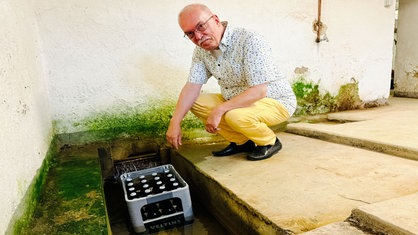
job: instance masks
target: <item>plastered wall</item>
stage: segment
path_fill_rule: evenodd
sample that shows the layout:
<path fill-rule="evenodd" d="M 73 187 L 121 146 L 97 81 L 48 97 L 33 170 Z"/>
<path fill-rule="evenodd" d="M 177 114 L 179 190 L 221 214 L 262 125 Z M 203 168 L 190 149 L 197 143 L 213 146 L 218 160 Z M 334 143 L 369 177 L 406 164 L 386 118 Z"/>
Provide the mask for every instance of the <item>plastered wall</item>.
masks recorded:
<path fill-rule="evenodd" d="M 394 94 L 397 96 L 413 97 L 418 98 L 418 48 L 417 44 L 418 36 L 418 25 L 410 22 L 418 22 L 418 1 L 410 0 L 399 0 L 399 12 L 397 36 L 396 57 L 395 61 L 394 86 Z"/>
<path fill-rule="evenodd" d="M 192 43 L 183 37 L 177 22 L 178 11 L 190 1 L 172 1 L 168 0 L 146 1 L 129 0 L 113 1 L 85 1 L 81 0 L 61 1 L 42 1 L 38 0 L 35 9 L 47 65 L 47 71 L 54 119 L 58 121 L 57 129 L 60 133 L 80 131 L 84 130 L 71 125 L 86 116 L 102 112 L 116 112 L 128 110 L 133 107 L 146 105 L 148 100 L 166 98 L 175 99 L 185 81 L 189 68 L 193 47 Z M 307 68 L 304 76 L 316 82 L 320 80 L 321 88 L 335 95 L 341 85 L 351 82 L 354 77 L 359 83 L 360 98 L 366 102 L 387 98 L 389 94 L 392 56 L 394 14 L 394 4 L 384 7 L 384 1 L 378 0 L 360 1 L 323 1 L 322 12 L 322 21 L 327 28 L 320 44 L 315 42 L 316 34 L 313 30 L 313 23 L 318 14 L 317 1 L 306 0 L 300 1 L 271 0 L 261 1 L 214 1 L 203 1 L 223 20 L 228 20 L 231 25 L 243 26 L 257 30 L 271 42 L 278 63 L 290 81 L 297 76 L 294 71 L 298 68 Z M 213 81 L 203 88 L 207 91 L 219 91 Z"/>
<path fill-rule="evenodd" d="M 175 99 L 186 79 L 194 46 L 182 34 L 177 24 L 177 12 L 190 1 L 157 0 L 153 1 L 127 0 L 112 1 L 84 0 L 53 1 L 49 0 L 1 0 L 0 5 L 0 126 L 1 156 L 0 173 L 0 188 L 5 189 L 0 196 L 0 234 L 4 233 L 15 210 L 40 167 L 53 134 L 85 131 L 73 124 L 98 113 L 128 111 L 131 107 L 146 106 L 151 99 Z M 386 99 L 389 95 L 393 37 L 394 5 L 385 6 L 382 0 L 323 1 L 322 20 L 327 27 L 320 43 L 315 42 L 316 34 L 313 30 L 313 22 L 317 17 L 317 1 L 308 0 L 294 1 L 281 0 L 247 1 L 232 0 L 228 1 L 203 1 L 223 20 L 228 20 L 231 25 L 242 26 L 254 29 L 265 36 L 273 47 L 277 62 L 290 81 L 299 75 L 295 71 L 303 71 L 303 76 L 321 84 L 321 88 L 334 94 L 338 91 L 339 87 L 355 78 L 359 83 L 359 95 L 365 102 L 380 99 Z M 216 83 L 212 81 L 204 87 L 205 91 L 218 91 Z"/>
<path fill-rule="evenodd" d="M 42 57 L 40 49 L 40 41 L 32 4 L 30 1 L 16 0 L 0 1 L 0 121 L 0 186 L 1 190 L 0 197 L 0 234 L 4 234 L 12 216 L 16 211 L 29 186 L 41 165 L 50 144 L 52 132 L 52 117 L 45 77 L 43 73 Z"/>

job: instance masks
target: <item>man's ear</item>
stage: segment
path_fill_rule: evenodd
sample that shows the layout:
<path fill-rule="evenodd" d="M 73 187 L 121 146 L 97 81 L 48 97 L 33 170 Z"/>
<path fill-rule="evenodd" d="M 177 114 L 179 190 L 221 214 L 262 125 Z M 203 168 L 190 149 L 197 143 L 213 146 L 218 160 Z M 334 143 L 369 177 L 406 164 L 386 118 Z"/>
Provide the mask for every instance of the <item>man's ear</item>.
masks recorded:
<path fill-rule="evenodd" d="M 217 15 L 213 15 L 213 17 L 217 24 L 221 22 L 220 21 Z"/>

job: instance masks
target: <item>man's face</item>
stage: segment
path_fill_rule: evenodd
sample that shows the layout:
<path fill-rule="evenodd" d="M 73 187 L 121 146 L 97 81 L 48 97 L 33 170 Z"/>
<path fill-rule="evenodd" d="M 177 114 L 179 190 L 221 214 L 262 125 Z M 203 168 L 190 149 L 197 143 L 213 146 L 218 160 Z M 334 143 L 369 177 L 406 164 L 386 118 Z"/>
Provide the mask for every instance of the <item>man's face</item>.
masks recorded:
<path fill-rule="evenodd" d="M 185 34 L 193 43 L 202 48 L 206 50 L 214 50 L 218 48 L 220 41 L 222 32 L 222 28 L 220 26 L 218 17 L 216 15 L 212 15 L 197 10 L 193 11 L 183 12 L 179 17 L 179 24 L 181 28 Z"/>

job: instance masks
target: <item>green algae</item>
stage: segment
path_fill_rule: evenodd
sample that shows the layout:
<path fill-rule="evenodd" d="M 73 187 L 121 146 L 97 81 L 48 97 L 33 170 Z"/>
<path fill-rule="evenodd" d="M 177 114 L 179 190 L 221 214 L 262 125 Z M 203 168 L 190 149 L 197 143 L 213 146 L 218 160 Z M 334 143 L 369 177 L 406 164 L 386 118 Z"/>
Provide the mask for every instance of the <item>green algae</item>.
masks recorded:
<path fill-rule="evenodd" d="M 158 142 L 164 141 L 166 132 L 175 107 L 175 102 L 172 100 L 154 100 L 149 102 L 145 105 L 132 108 L 124 107 L 113 108 L 108 112 L 102 112 L 93 114 L 80 121 L 73 125 L 87 130 L 90 134 L 90 138 L 100 140 L 108 140 L 129 137 L 137 137 L 156 140 Z M 304 76 L 300 76 L 291 84 L 296 96 L 298 105 L 294 115 L 297 116 L 305 116 L 314 115 L 359 108 L 362 104 L 358 94 L 358 82 L 353 79 L 353 82 L 342 85 L 335 97 L 329 92 L 321 90 L 319 83 L 308 81 Z M 204 129 L 202 122 L 192 114 L 188 113 L 182 123 L 183 133 L 184 140 L 192 140 L 198 137 L 210 137 L 210 134 L 197 130 Z"/>
<path fill-rule="evenodd" d="M 144 106 L 133 108 L 125 108 L 125 110 L 116 111 L 108 112 L 103 112 L 92 115 L 75 124 L 75 126 L 85 128 L 89 131 L 99 133 L 97 138 L 114 139 L 121 137 L 138 137 L 164 140 L 167 129 L 175 107 L 174 101 L 160 100 L 156 101 L 150 101 L 144 108 Z M 190 113 L 188 113 L 185 117 L 182 123 L 183 132 L 185 137 L 193 138 L 193 131 L 198 128 L 203 128 L 203 125 L 200 120 Z"/>
<path fill-rule="evenodd" d="M 296 96 L 298 105 L 295 112 L 295 116 L 309 115 L 313 115 L 325 113 L 332 112 L 336 110 L 336 106 L 335 99 L 329 92 L 321 92 L 319 86 L 319 82 L 315 83 L 307 80 L 302 76 L 295 80 L 295 81 L 292 85 L 293 90 Z"/>
<path fill-rule="evenodd" d="M 337 110 L 339 111 L 350 110 L 359 108 L 362 104 L 362 102 L 358 94 L 358 81 L 357 81 L 353 78 L 352 77 L 352 82 L 344 85 L 340 87 L 338 94 L 336 98 Z"/>
<path fill-rule="evenodd" d="M 61 153 L 55 159 L 55 165 L 49 171 L 37 205 L 33 213 L 33 217 L 26 229 L 14 234 L 31 235 L 36 234 L 107 234 L 106 212 L 105 209 L 101 183 L 101 174 L 97 156 L 93 155 L 88 157 Z"/>
<path fill-rule="evenodd" d="M 294 115 L 298 116 L 315 115 L 328 113 L 333 112 L 359 108 L 363 104 L 358 94 L 358 82 L 352 77 L 352 82 L 342 85 L 339 90 L 337 96 L 332 96 L 330 92 L 320 90 L 319 82 L 315 83 L 313 81 L 309 81 L 301 75 L 292 83 L 292 88 L 296 96 L 298 106 L 296 110 Z"/>
<path fill-rule="evenodd" d="M 52 138 L 49 149 L 44 160 L 42 165 L 35 176 L 33 181 L 27 190 L 23 200 L 16 210 L 12 220 L 10 223 L 12 227 L 6 234 L 22 234 L 30 227 L 30 223 L 33 215 L 37 206 L 42 193 L 43 188 L 47 179 L 47 175 L 49 170 L 56 164 L 54 160 L 57 153 L 57 142 L 56 138 Z"/>

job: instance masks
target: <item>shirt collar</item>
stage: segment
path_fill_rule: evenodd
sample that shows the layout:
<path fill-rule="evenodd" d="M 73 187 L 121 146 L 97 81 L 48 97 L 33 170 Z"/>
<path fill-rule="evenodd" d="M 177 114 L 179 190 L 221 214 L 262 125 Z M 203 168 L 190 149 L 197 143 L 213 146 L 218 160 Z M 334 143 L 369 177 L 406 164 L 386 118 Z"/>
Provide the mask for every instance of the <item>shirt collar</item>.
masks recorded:
<path fill-rule="evenodd" d="M 232 31 L 229 26 L 228 28 L 228 22 L 226 21 L 222 21 L 224 22 L 220 22 L 224 25 L 225 29 L 224 33 L 219 45 L 219 49 L 223 52 L 225 52 L 226 51 L 230 41 L 231 41 L 232 33 Z"/>

